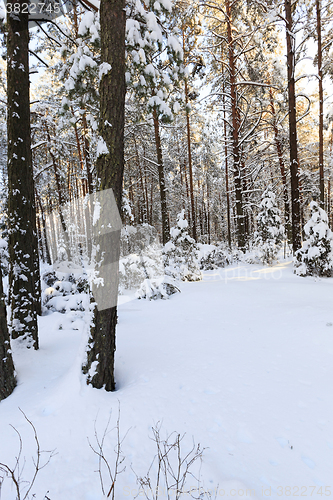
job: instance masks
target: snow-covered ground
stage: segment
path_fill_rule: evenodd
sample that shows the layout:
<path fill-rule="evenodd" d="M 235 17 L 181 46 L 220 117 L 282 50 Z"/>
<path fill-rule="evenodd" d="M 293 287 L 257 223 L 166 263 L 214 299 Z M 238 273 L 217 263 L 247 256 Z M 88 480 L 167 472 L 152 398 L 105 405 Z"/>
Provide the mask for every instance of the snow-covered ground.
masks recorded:
<path fill-rule="evenodd" d="M 174 431 L 187 434 L 183 441 L 184 453 L 192 447 L 192 437 L 205 448 L 200 474 L 204 488 L 211 491 L 211 498 L 279 498 L 299 496 L 317 498 L 333 495 L 333 402 L 332 391 L 333 369 L 333 279 L 303 278 L 293 275 L 291 263 L 286 261 L 273 267 L 239 264 L 221 270 L 205 272 L 202 282 L 182 284 L 182 293 L 165 300 L 154 301 L 136 300 L 124 303 L 119 308 L 116 367 L 117 392 L 109 393 L 86 386 L 80 370 L 86 339 L 84 320 L 78 317 L 73 324 L 60 313 L 53 313 L 40 319 L 40 350 L 36 352 L 18 350 L 14 354 L 19 384 L 10 397 L 0 403 L 0 461 L 13 467 L 18 451 L 18 440 L 13 425 L 22 437 L 25 462 L 22 479 L 30 480 L 33 469 L 34 436 L 19 407 L 35 425 L 42 450 L 56 450 L 49 464 L 39 472 L 33 490 L 37 499 L 64 500 L 100 500 L 102 496 L 97 470 L 98 460 L 88 443 L 95 447 L 94 427 L 101 437 L 112 410 L 110 430 L 114 427 L 120 406 L 120 436 L 128 432 L 123 443 L 126 469 L 117 479 L 115 499 L 132 498 L 139 492 L 135 473 L 141 477 L 147 473 L 155 452 L 151 428 L 159 421 L 162 438 Z M 104 453 L 112 464 L 117 434 L 112 430 L 105 438 Z M 2 500 L 15 499 L 15 493 L 7 479 L 2 488 Z M 162 490 L 159 498 L 166 498 Z"/>

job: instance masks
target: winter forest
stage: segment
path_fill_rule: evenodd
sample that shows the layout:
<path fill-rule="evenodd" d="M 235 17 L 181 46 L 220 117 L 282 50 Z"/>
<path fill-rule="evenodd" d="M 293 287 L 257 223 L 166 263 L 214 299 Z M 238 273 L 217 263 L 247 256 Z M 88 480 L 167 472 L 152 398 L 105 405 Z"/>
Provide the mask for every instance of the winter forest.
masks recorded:
<path fill-rule="evenodd" d="M 333 1 L 321 0 L 0 0 L 0 500 L 195 499 L 199 500 L 310 497 L 317 499 L 333 495 L 333 405 L 331 395 L 333 340 L 333 187 Z"/>

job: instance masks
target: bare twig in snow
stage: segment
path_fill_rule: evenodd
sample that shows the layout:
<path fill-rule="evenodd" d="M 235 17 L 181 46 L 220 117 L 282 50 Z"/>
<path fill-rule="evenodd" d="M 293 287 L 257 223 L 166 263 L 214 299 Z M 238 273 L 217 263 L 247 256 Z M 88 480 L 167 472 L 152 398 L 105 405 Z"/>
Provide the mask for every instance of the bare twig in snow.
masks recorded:
<path fill-rule="evenodd" d="M 15 458 L 15 463 L 13 467 L 11 467 L 5 463 L 0 463 L 0 499 L 1 497 L 1 487 L 7 477 L 11 480 L 16 491 L 16 500 L 28 500 L 32 488 L 36 480 L 36 478 L 40 470 L 47 466 L 54 455 L 55 450 L 49 451 L 41 450 L 37 432 L 35 427 L 31 420 L 30 421 L 23 411 L 19 408 L 25 419 L 31 427 L 33 431 L 36 448 L 36 456 L 31 458 L 34 465 L 34 471 L 31 480 L 24 480 L 22 476 L 25 464 L 26 462 L 24 457 L 22 460 L 23 442 L 20 432 L 13 426 L 11 426 L 17 434 L 19 441 L 19 450 L 17 455 Z M 49 455 L 43 465 L 41 459 L 43 453 L 47 453 Z M 23 486 L 24 482 L 29 486 L 25 493 L 22 490 L 27 486 Z M 49 498 L 45 494 L 45 499 Z"/>
<path fill-rule="evenodd" d="M 89 446 L 98 457 L 98 472 L 103 495 L 107 498 L 115 499 L 115 485 L 118 475 L 122 473 L 126 468 L 123 464 L 125 457 L 122 452 L 122 445 L 129 431 L 129 429 L 121 439 L 120 432 L 120 405 L 118 408 L 118 415 L 116 424 L 114 428 L 109 429 L 112 415 L 112 411 L 111 411 L 103 433 L 101 437 L 98 434 L 96 426 L 97 424 L 97 416 L 94 425 L 94 435 L 97 446 L 93 447 L 88 438 Z M 115 457 L 112 465 L 110 465 L 110 461 L 105 455 L 105 440 L 106 436 L 114 431 L 116 434 L 116 443 L 114 450 Z M 106 486 L 105 471 L 103 475 L 103 469 L 106 469 L 106 472 L 109 478 L 109 483 L 107 487 Z"/>

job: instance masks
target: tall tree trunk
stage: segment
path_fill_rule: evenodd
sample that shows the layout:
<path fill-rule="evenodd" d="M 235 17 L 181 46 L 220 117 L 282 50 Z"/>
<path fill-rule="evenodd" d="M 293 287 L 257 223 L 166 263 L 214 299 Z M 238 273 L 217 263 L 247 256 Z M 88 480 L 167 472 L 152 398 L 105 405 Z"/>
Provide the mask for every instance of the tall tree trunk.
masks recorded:
<path fill-rule="evenodd" d="M 293 33 L 293 24 L 291 0 L 285 0 L 286 33 L 287 53 L 288 90 L 289 124 L 290 163 L 291 183 L 292 218 L 292 226 L 293 248 L 294 254 L 301 246 L 300 206 L 299 182 L 298 161 L 297 138 L 296 98 L 295 95 L 295 41 Z"/>
<path fill-rule="evenodd" d="M 186 119 L 187 141 L 188 162 L 189 170 L 190 197 L 191 207 L 191 230 L 192 236 L 197 242 L 196 220 L 196 216 L 194 199 L 193 176 L 192 160 L 191 141 L 191 134 L 190 117 L 188 108 L 189 98 L 189 93 L 188 82 L 185 78 L 185 92 L 186 114 Z M 185 27 L 183 23 L 182 28 L 183 54 L 184 54 L 184 65 L 186 65 L 188 61 L 187 60 L 188 51 L 186 51 L 186 40 Z"/>
<path fill-rule="evenodd" d="M 48 127 L 49 126 L 45 125 L 45 129 L 47 137 L 48 142 L 50 145 L 49 151 L 52 161 L 57 190 L 59 206 L 59 216 L 63 233 L 64 243 L 66 249 L 67 255 L 69 262 L 71 259 L 71 253 L 69 237 L 63 211 L 64 202 L 65 202 L 63 195 L 63 190 L 61 184 L 58 168 L 57 160 L 51 149 L 51 139 Z"/>
<path fill-rule="evenodd" d="M 38 244 L 39 256 L 43 263 L 44 261 L 45 263 L 43 244 L 42 237 L 41 224 L 40 220 L 41 216 L 40 212 L 39 212 L 37 204 L 36 205 L 36 222 L 37 230 Z M 35 193 L 36 197 L 36 201 L 37 199 L 37 193 Z"/>
<path fill-rule="evenodd" d="M 282 148 L 282 144 L 279 135 L 279 131 L 278 131 L 276 114 L 274 102 L 273 91 L 271 87 L 269 88 L 270 100 L 270 105 L 273 119 L 272 124 L 274 134 L 274 138 L 278 157 L 280 169 L 283 188 L 284 212 L 284 216 L 286 232 L 289 240 L 291 236 L 290 231 L 290 215 L 288 194 L 288 190 L 286 173 L 283 156 Z"/>
<path fill-rule="evenodd" d="M 230 202 L 229 183 L 228 160 L 228 152 L 227 133 L 226 112 L 225 105 L 226 107 L 225 98 L 225 83 L 223 79 L 223 96 L 222 96 L 224 123 L 224 145 L 225 167 L 225 176 L 226 190 L 227 212 L 227 231 L 228 245 L 231 250 L 232 245 L 231 236 L 231 231 L 230 208 Z"/>
<path fill-rule="evenodd" d="M 330 201 L 331 191 L 331 184 L 330 175 L 328 179 L 327 196 L 327 210 L 328 222 L 330 229 L 331 227 L 331 205 Z"/>
<path fill-rule="evenodd" d="M 77 124 L 75 121 L 74 126 L 75 135 L 76 139 L 79 161 L 82 172 L 84 170 L 84 166 L 81 149 L 80 141 L 78 131 Z M 71 109 L 73 117 L 75 116 L 74 113 L 72 106 Z"/>
<path fill-rule="evenodd" d="M 10 395 L 13 391 L 16 385 L 14 366 L 12 358 L 10 342 L 7 326 L 7 318 L 5 302 L 5 298 L 3 293 L 2 276 L 2 271 L 0 265 L 0 401 Z"/>
<path fill-rule="evenodd" d="M 230 79 L 231 108 L 232 120 L 232 132 L 233 154 L 233 163 L 236 205 L 236 229 L 238 246 L 240 250 L 245 251 L 245 232 L 244 215 L 242 195 L 242 182 L 241 161 L 239 143 L 239 115 L 236 82 L 236 70 L 234 49 L 235 43 L 232 33 L 232 16 L 230 0 L 225 0 L 228 46 L 229 71 Z"/>
<path fill-rule="evenodd" d="M 84 136 L 84 154 L 86 170 L 87 175 L 88 193 L 91 194 L 93 193 L 93 189 L 92 168 L 90 154 L 90 144 L 88 134 L 88 126 L 85 112 L 82 117 L 83 130 Z"/>
<path fill-rule="evenodd" d="M 329 226 L 332 231 L 331 209 L 331 168 L 329 171 L 328 180 L 327 199 L 327 209 Z M 333 145 L 333 128 L 331 129 L 330 146 L 330 155 L 332 155 Z"/>
<path fill-rule="evenodd" d="M 322 50 L 321 27 L 321 0 L 316 0 L 317 27 L 318 61 L 318 73 L 319 95 L 319 176 L 320 198 L 320 202 L 321 208 L 324 208 L 324 165 L 323 142 L 323 83 L 322 60 Z"/>
<path fill-rule="evenodd" d="M 12 337 L 26 339 L 28 347 L 38 348 L 38 334 L 37 315 L 40 310 L 40 287 L 38 245 L 36 226 L 36 214 L 32 163 L 30 125 L 29 72 L 28 47 L 29 42 L 28 21 L 28 14 L 21 14 L 22 7 L 19 14 L 7 14 L 8 33 L 7 40 L 7 88 L 8 110 L 7 132 L 8 136 L 8 178 L 9 196 L 8 200 L 9 228 L 9 244 L 10 266 L 9 280 L 11 291 L 11 317 Z M 7 7 L 14 6 L 14 2 L 8 2 Z M 16 3 L 23 4 L 25 0 L 20 0 Z"/>
<path fill-rule="evenodd" d="M 142 193 L 143 203 L 141 199 L 140 202 L 140 207 L 142 211 L 142 220 L 141 222 L 147 223 L 148 221 L 148 196 L 147 191 L 145 188 L 142 171 L 136 139 L 134 135 L 135 154 L 136 155 L 135 160 L 136 166 L 139 174 L 139 178 L 141 186 L 141 191 Z"/>
<path fill-rule="evenodd" d="M 196 217 L 194 199 L 193 176 L 192 160 L 191 145 L 191 132 L 189 111 L 186 109 L 186 117 L 187 139 L 188 160 L 189 172 L 189 177 L 191 209 L 191 216 L 192 222 L 191 226 L 192 230 L 192 236 L 196 242 L 197 241 L 196 222 Z M 189 101 L 188 96 L 188 85 L 185 79 L 185 100 L 187 105 Z"/>
<path fill-rule="evenodd" d="M 100 84 L 100 134 L 104 140 L 108 149 L 108 154 L 104 154 L 98 157 L 96 165 L 97 177 L 100 181 L 99 190 L 103 191 L 112 188 L 119 212 L 121 207 L 124 160 L 124 119 L 125 97 L 125 27 L 126 23 L 125 10 L 125 0 L 101 0 L 100 9 L 101 37 L 101 51 L 102 61 L 108 63 L 111 67 L 110 71 L 103 75 Z M 104 309 L 95 309 L 94 325 L 91 329 L 86 362 L 83 367 L 83 372 L 87 374 L 87 382 L 96 388 L 104 388 L 108 391 L 115 391 L 114 362 L 116 321 L 117 323 L 117 305 Z M 120 246 L 120 230 L 112 232 L 113 238 L 111 251 L 113 259 L 119 258 Z M 113 292 L 117 297 L 118 287 L 118 272 L 116 275 L 109 278 L 113 285 Z M 110 242 L 102 237 L 100 256 Z M 94 367 L 93 373 L 89 371 Z"/>
<path fill-rule="evenodd" d="M 41 214 L 42 228 L 42 234 L 44 242 L 45 254 L 46 263 L 50 265 L 52 264 L 51 259 L 48 242 L 47 237 L 45 214 L 43 208 L 42 203 L 39 197 L 37 197 L 37 200 L 39 205 L 39 209 Z"/>
<path fill-rule="evenodd" d="M 151 175 L 151 182 L 150 199 L 150 224 L 153 225 L 153 212 L 154 198 L 153 193 L 154 195 L 154 177 L 155 176 Z"/>
<path fill-rule="evenodd" d="M 167 191 L 166 186 L 162 152 L 161 143 L 159 124 L 156 107 L 154 107 L 153 112 L 153 117 L 155 137 L 156 152 L 157 156 L 158 170 L 159 181 L 160 191 L 161 207 L 162 225 L 162 241 L 164 246 L 169 240 L 170 238 L 170 230 L 168 214 L 167 199 Z"/>

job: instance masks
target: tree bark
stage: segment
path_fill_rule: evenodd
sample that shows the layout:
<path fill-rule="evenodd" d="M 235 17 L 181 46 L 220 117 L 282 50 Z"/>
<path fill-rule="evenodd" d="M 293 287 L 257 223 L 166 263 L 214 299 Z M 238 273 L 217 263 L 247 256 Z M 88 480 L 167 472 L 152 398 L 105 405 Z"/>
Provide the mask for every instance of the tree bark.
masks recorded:
<path fill-rule="evenodd" d="M 0 401 L 10 395 L 13 391 L 16 385 L 14 365 L 10 348 L 10 341 L 7 326 L 7 319 L 5 301 L 2 282 L 2 272 L 0 266 Z"/>
<path fill-rule="evenodd" d="M 57 160 L 55 156 L 51 150 L 51 139 L 48 127 L 45 125 L 45 129 L 47 136 L 48 142 L 50 145 L 49 151 L 52 161 L 57 190 L 59 206 L 59 216 L 61 224 L 64 240 L 65 247 L 67 252 L 68 260 L 71 260 L 71 256 L 69 236 L 68 234 L 67 227 L 63 213 L 63 208 L 65 201 L 63 197 L 63 190 L 61 184 L 60 176 L 59 174 Z"/>
<path fill-rule="evenodd" d="M 40 287 L 38 245 L 36 225 L 36 214 L 31 149 L 30 116 L 28 43 L 29 45 L 28 14 L 7 14 L 8 35 L 7 40 L 7 89 L 8 111 L 7 133 L 8 137 L 8 179 L 9 195 L 8 202 L 10 270 L 9 277 L 9 283 L 11 290 L 11 319 L 12 337 L 25 339 L 28 347 L 38 348 L 38 334 L 37 315 L 40 311 Z M 7 2 L 7 9 L 14 6 L 14 2 Z M 25 0 L 20 0 L 16 3 L 22 4 Z"/>
<path fill-rule="evenodd" d="M 194 199 L 193 176 L 192 160 L 191 143 L 191 133 L 189 112 L 190 111 L 186 110 L 186 116 L 187 138 L 188 159 L 189 171 L 190 197 L 191 205 L 192 232 L 192 236 L 196 242 L 197 241 L 196 222 L 196 217 Z M 185 79 L 185 101 L 187 106 L 189 101 L 188 98 L 188 85 Z"/>
<path fill-rule="evenodd" d="M 42 226 L 42 239 L 44 244 L 45 254 L 45 259 L 46 263 L 50 265 L 52 264 L 51 259 L 48 242 L 47 235 L 45 217 L 44 209 L 43 208 L 42 203 L 39 197 L 36 197 L 36 198 L 38 202 L 41 216 Z"/>
<path fill-rule="evenodd" d="M 290 161 L 291 185 L 292 217 L 292 227 L 293 249 L 294 254 L 301 246 L 300 208 L 299 178 L 298 165 L 297 132 L 296 103 L 295 90 L 295 41 L 293 37 L 293 24 L 291 0 L 285 0 L 286 33 L 287 53 L 288 90 L 289 124 Z"/>
<path fill-rule="evenodd" d="M 225 0 L 228 46 L 229 71 L 230 79 L 231 108 L 232 120 L 232 133 L 233 155 L 233 164 L 236 205 L 236 228 L 238 248 L 244 252 L 246 243 L 245 232 L 244 215 L 242 195 L 242 182 L 241 161 L 239 143 L 239 115 L 236 82 L 236 70 L 234 48 L 235 44 L 232 33 L 232 14 L 230 2 L 229 0 Z"/>
<path fill-rule="evenodd" d="M 191 222 L 192 236 L 196 242 L 197 241 L 196 220 L 196 216 L 194 198 L 193 175 L 192 161 L 191 140 L 191 135 L 190 116 L 188 108 L 189 98 L 189 93 L 188 82 L 185 78 L 185 93 L 186 115 L 187 141 L 188 160 L 189 172 L 190 195 L 191 209 Z M 184 53 L 184 65 L 188 64 L 186 60 L 189 53 L 186 49 L 186 37 L 184 23 L 182 27 L 183 55 Z M 186 166 L 185 169 L 185 176 L 187 181 L 186 172 Z"/>
<path fill-rule="evenodd" d="M 109 153 L 101 155 L 97 158 L 96 168 L 99 181 L 98 189 L 101 191 L 112 188 L 119 211 L 121 207 L 124 160 L 124 119 L 125 97 L 125 0 L 101 0 L 100 8 L 101 36 L 101 51 L 102 61 L 110 64 L 111 68 L 109 72 L 103 75 L 100 84 L 100 134 L 107 146 Z M 117 306 L 101 310 L 95 309 L 94 324 L 91 331 L 87 353 L 87 359 L 82 371 L 88 375 L 87 382 L 96 388 L 104 388 L 108 391 L 115 390 L 114 364 L 115 344 L 115 336 L 117 317 Z M 115 237 L 112 242 L 112 250 L 113 257 L 119 255 L 120 247 L 120 231 L 114 231 Z M 115 288 L 114 291 L 117 295 L 118 287 L 118 274 L 111 278 Z M 94 366 L 94 374 L 88 374 L 93 365 Z M 104 249 L 101 242 L 101 254 Z"/>
<path fill-rule="evenodd" d="M 153 112 L 153 117 L 155 137 L 156 152 L 157 156 L 158 170 L 159 181 L 160 191 L 161 207 L 162 225 L 162 241 L 164 246 L 170 239 L 170 230 L 168 214 L 167 199 L 167 192 L 164 169 L 162 151 L 159 124 L 156 107 L 154 107 Z"/>
<path fill-rule="evenodd" d="M 328 179 L 327 196 L 327 208 L 328 224 L 330 228 L 331 229 L 332 229 L 331 220 L 331 205 L 330 201 L 331 191 L 331 185 L 330 176 Z"/>
<path fill-rule="evenodd" d="M 291 236 L 290 231 L 290 215 L 289 202 L 287 180 L 285 166 L 283 157 L 282 146 L 277 125 L 276 113 L 274 104 L 273 91 L 271 87 L 269 88 L 270 100 L 270 105 L 273 119 L 272 124 L 274 134 L 274 138 L 278 157 L 280 169 L 283 188 L 284 212 L 284 216 L 286 232 L 289 240 Z"/>
<path fill-rule="evenodd" d="M 324 210 L 324 165 L 323 142 L 323 83 L 322 60 L 322 50 L 321 27 L 321 0 L 316 0 L 317 29 L 318 58 L 318 73 L 319 95 L 319 176 L 320 198 L 320 205 Z"/>
<path fill-rule="evenodd" d="M 227 212 L 227 232 L 228 244 L 230 251 L 232 247 L 231 232 L 230 207 L 229 181 L 228 162 L 228 154 L 227 133 L 226 112 L 225 105 L 226 107 L 225 98 L 225 83 L 223 80 L 223 92 L 222 101 L 223 105 L 224 125 L 224 145 L 225 167 L 225 176 L 226 190 Z"/>
<path fill-rule="evenodd" d="M 87 115 L 83 114 L 82 119 L 84 138 L 84 155 L 86 168 L 87 178 L 88 189 L 88 193 L 91 194 L 93 193 L 93 186 L 92 169 L 90 153 L 90 144 L 88 134 L 88 126 L 86 116 Z"/>

